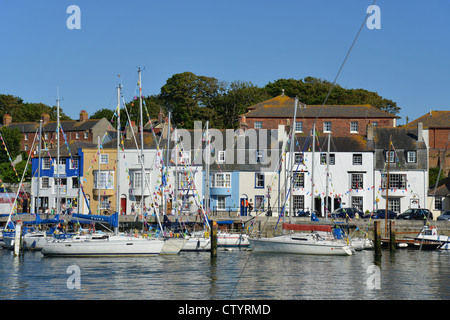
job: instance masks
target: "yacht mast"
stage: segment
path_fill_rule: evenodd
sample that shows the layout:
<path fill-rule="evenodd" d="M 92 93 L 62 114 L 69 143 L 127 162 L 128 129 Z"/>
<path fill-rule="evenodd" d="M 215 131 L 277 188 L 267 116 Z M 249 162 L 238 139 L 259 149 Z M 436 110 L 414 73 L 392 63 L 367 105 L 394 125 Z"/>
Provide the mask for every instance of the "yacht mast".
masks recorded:
<path fill-rule="evenodd" d="M 209 121 L 206 121 L 206 143 L 205 148 L 206 152 L 205 167 L 206 165 L 205 184 L 205 197 L 204 201 L 205 211 L 205 215 L 208 216 L 209 207 L 210 187 L 210 170 L 209 166 L 210 158 L 210 154 L 211 152 L 209 142 Z"/>
<path fill-rule="evenodd" d="M 60 103 L 59 96 L 59 88 L 57 91 L 57 126 L 56 130 L 57 150 L 57 163 L 56 167 L 57 171 L 57 177 L 56 181 L 57 189 L 57 199 L 56 210 L 56 214 L 60 214 L 60 163 L 59 165 L 60 159 L 60 142 L 59 138 L 60 124 L 60 110 L 59 101 Z"/>
<path fill-rule="evenodd" d="M 169 151 L 170 136 L 171 120 L 171 109 L 169 109 L 168 112 L 168 119 L 167 136 L 166 155 L 166 178 L 165 182 L 166 186 L 168 182 L 167 180 L 169 177 L 170 154 Z M 167 209 L 168 211 L 167 200 L 169 199 L 165 199 L 165 186 L 163 186 L 164 188 L 163 192 L 164 206 L 164 214 L 168 214 Z M 173 207 L 173 202 L 172 205 Z"/>
<path fill-rule="evenodd" d="M 298 99 L 296 96 L 295 101 L 294 114 L 293 123 L 291 126 L 291 135 L 290 148 L 289 169 L 289 178 L 290 184 L 289 182 L 290 189 L 289 216 L 290 217 L 296 214 L 293 205 L 294 178 L 293 167 L 293 161 L 294 157 L 293 156 L 295 140 L 295 133 L 296 117 L 298 105 Z M 283 216 L 283 223 L 284 221 L 285 213 Z"/>
<path fill-rule="evenodd" d="M 312 148 L 311 167 L 311 210 L 311 216 L 314 211 L 314 168 L 315 144 L 315 122 L 313 125 L 312 133 L 313 137 L 312 142 Z"/>
<path fill-rule="evenodd" d="M 42 118 L 39 122 L 39 135 L 38 144 L 39 142 L 38 149 L 38 177 L 37 182 L 38 180 L 37 187 L 37 206 L 36 213 L 40 214 L 39 210 L 42 206 L 40 202 L 40 179 L 41 173 L 40 175 L 41 163 L 41 151 L 42 131 Z M 46 218 L 48 219 L 48 213 Z"/>
<path fill-rule="evenodd" d="M 140 212 L 143 216 L 144 212 L 143 211 L 144 205 L 144 179 L 145 175 L 144 160 L 144 155 L 143 153 L 144 149 L 143 128 L 143 116 L 142 99 L 142 95 L 141 74 L 141 70 L 142 69 L 138 68 L 139 82 L 139 98 L 140 104 L 139 102 L 140 110 L 140 135 L 141 151 L 140 155 L 141 169 L 141 191 L 140 208 Z"/>
<path fill-rule="evenodd" d="M 120 143 L 121 138 L 120 129 L 120 92 L 121 90 L 120 85 L 117 88 L 117 144 L 116 165 L 116 209 L 118 213 L 119 216 L 120 214 L 120 185 L 119 181 L 120 169 L 120 163 L 119 159 Z M 118 232 L 118 227 L 115 227 L 114 232 L 116 235 Z"/>
<path fill-rule="evenodd" d="M 328 145 L 326 157 L 326 162 L 327 166 L 326 171 L 327 169 L 326 176 L 326 188 L 324 202 L 324 211 L 325 219 L 327 222 L 327 210 L 330 211 L 330 205 L 328 201 L 329 195 L 329 166 L 330 158 L 329 154 L 330 150 L 330 141 L 331 135 L 329 132 L 328 137 Z"/>

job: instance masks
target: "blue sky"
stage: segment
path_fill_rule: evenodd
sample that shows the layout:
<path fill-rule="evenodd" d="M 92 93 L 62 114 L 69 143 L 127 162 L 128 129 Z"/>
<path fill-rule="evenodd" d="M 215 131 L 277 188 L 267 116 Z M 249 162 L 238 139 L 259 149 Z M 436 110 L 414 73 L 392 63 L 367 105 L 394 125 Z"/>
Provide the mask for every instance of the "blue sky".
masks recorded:
<path fill-rule="evenodd" d="M 109 1 L 59 0 L 49 1 L 0 0 L 0 93 L 19 96 L 28 102 L 40 102 L 55 106 L 57 86 L 60 93 L 62 110 L 76 120 L 82 108 L 91 114 L 102 108 L 114 108 L 116 103 L 117 74 L 120 74 L 126 101 L 132 100 L 136 88 L 138 67 L 145 68 L 142 74 L 143 95 L 159 94 L 160 89 L 173 74 L 187 71 L 229 82 L 237 80 L 250 81 L 259 87 L 281 78 L 301 78 L 311 76 L 333 81 L 344 58 L 365 17 L 367 8 L 373 0 L 321 0 L 313 1 L 291 0 L 229 0 Z M 377 4 L 381 11 L 381 30 L 371 30 L 364 27 L 337 82 L 345 88 L 364 88 L 396 102 L 401 108 L 399 124 L 404 124 L 407 115 L 411 121 L 432 110 L 450 110 L 450 100 L 447 95 L 450 85 L 450 15 L 450 0 L 420 1 L 394 1 L 378 0 Z M 79 6 L 81 11 L 81 30 L 69 30 L 65 23 L 70 15 L 66 11 L 71 4 Z"/>

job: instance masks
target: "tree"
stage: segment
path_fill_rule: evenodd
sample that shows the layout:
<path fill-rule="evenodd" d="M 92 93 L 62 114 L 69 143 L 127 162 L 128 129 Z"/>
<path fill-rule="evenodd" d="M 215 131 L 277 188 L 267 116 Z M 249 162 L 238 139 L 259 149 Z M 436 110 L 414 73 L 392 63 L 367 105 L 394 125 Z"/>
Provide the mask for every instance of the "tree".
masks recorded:
<path fill-rule="evenodd" d="M 271 98 L 270 96 L 265 90 L 254 85 L 251 82 L 235 81 L 230 84 L 224 84 L 224 89 L 219 97 L 216 98 L 214 105 L 216 119 L 215 123 L 217 128 L 230 128 L 237 129 L 239 116 L 247 112 L 248 107 Z"/>
<path fill-rule="evenodd" d="M 291 97 L 298 97 L 301 102 L 312 105 L 326 104 L 331 105 L 335 104 L 338 105 L 347 104 L 354 105 L 369 104 L 394 115 L 399 113 L 400 109 L 392 100 L 386 99 L 380 96 L 375 92 L 368 91 L 363 89 L 346 89 L 337 84 L 333 87 L 331 82 L 317 78 L 311 77 L 297 80 L 295 79 L 279 79 L 272 83 L 266 84 L 265 89 L 272 97 L 279 96 L 284 88 L 285 94 Z M 329 97 L 327 96 L 330 91 Z"/>
<path fill-rule="evenodd" d="M 0 130 L 3 140 L 2 146 L 0 149 L 0 163 L 9 163 L 13 160 L 20 154 L 20 150 L 22 135 L 19 128 L 12 129 L 3 125 Z M 5 151 L 5 146 L 6 146 L 8 153 Z M 8 154 L 9 153 L 11 160 L 9 159 Z"/>
<path fill-rule="evenodd" d="M 166 112 L 170 109 L 172 110 L 173 120 L 177 126 L 190 129 L 193 128 L 195 120 L 205 121 L 213 119 L 214 114 L 212 109 L 214 100 L 218 97 L 221 86 L 218 80 L 212 77 L 198 76 L 191 72 L 184 72 L 172 76 L 161 89 L 159 97 L 164 107 Z"/>
<path fill-rule="evenodd" d="M 40 120 L 43 113 L 46 113 L 50 115 L 50 120 L 56 121 L 57 109 L 56 105 L 51 107 L 42 103 L 24 103 L 20 97 L 16 97 L 11 95 L 0 94 L 0 117 L 3 117 L 6 113 L 12 116 L 13 122 L 36 122 Z M 60 120 L 70 120 L 70 117 L 64 114 L 64 113 L 60 107 Z"/>
<path fill-rule="evenodd" d="M 13 182 L 17 183 L 21 180 L 17 177 L 22 174 L 25 167 L 27 154 L 25 152 L 23 155 L 24 160 L 16 165 L 16 173 L 12 166 L 12 162 L 20 153 L 20 146 L 22 135 L 18 127 L 13 129 L 3 126 L 0 130 L 2 138 L 2 145 L 0 149 L 0 175 L 4 182 Z M 27 176 L 31 173 L 31 168 L 29 168 Z M 6 148 L 8 151 L 7 153 Z"/>

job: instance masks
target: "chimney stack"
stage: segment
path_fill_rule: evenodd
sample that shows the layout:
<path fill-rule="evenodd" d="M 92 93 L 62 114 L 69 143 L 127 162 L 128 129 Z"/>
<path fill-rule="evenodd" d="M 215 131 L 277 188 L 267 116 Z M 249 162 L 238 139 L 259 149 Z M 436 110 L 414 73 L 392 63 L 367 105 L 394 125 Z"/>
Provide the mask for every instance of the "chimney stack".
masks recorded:
<path fill-rule="evenodd" d="M 158 122 L 161 123 L 164 119 L 164 113 L 162 109 L 161 107 L 158 115 Z"/>
<path fill-rule="evenodd" d="M 9 114 L 5 113 L 3 117 L 3 125 L 8 125 L 12 123 L 12 118 Z"/>
<path fill-rule="evenodd" d="M 418 123 L 417 127 L 418 125 L 417 140 L 418 142 L 422 142 L 424 141 L 423 138 L 423 124 L 422 122 L 418 122 Z"/>
<path fill-rule="evenodd" d="M 243 134 L 248 128 L 248 124 L 246 122 L 246 117 L 244 116 L 241 117 L 240 125 L 239 127 Z"/>
<path fill-rule="evenodd" d="M 367 137 L 367 141 L 373 141 L 374 137 L 374 127 L 372 123 L 369 123 L 367 126 L 366 133 Z"/>
<path fill-rule="evenodd" d="M 79 121 L 81 122 L 85 122 L 83 121 L 88 120 L 88 114 L 85 110 L 81 110 L 80 114 L 80 118 Z"/>
<path fill-rule="evenodd" d="M 137 126 L 135 125 L 135 121 L 130 121 L 130 123 L 126 128 L 126 139 L 128 140 L 132 138 L 134 131 L 134 134 L 137 134 Z M 131 129 L 132 126 L 133 132 Z"/>
<path fill-rule="evenodd" d="M 46 113 L 43 113 L 41 116 L 41 120 L 43 121 L 43 125 L 44 124 L 50 121 L 50 115 Z"/>

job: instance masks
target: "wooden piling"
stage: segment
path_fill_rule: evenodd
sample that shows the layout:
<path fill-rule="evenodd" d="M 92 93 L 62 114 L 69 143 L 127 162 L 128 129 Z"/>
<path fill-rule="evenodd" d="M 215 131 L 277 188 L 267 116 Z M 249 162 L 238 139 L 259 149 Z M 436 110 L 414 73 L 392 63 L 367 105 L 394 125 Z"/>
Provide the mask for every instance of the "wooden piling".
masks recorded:
<path fill-rule="evenodd" d="M 374 253 L 376 257 L 381 256 L 381 232 L 380 221 L 374 221 Z"/>
<path fill-rule="evenodd" d="M 396 234 L 395 221 L 391 220 L 389 222 L 389 228 L 390 232 L 389 239 L 389 248 L 391 252 L 395 252 L 396 248 Z"/>
<path fill-rule="evenodd" d="M 216 258 L 217 256 L 217 238 L 218 228 L 217 223 L 214 219 L 211 224 L 211 231 L 210 235 L 211 239 L 211 258 Z"/>
<path fill-rule="evenodd" d="M 16 224 L 15 229 L 14 248 L 14 256 L 18 256 L 19 255 L 22 243 L 22 225 L 20 221 L 19 220 Z"/>

